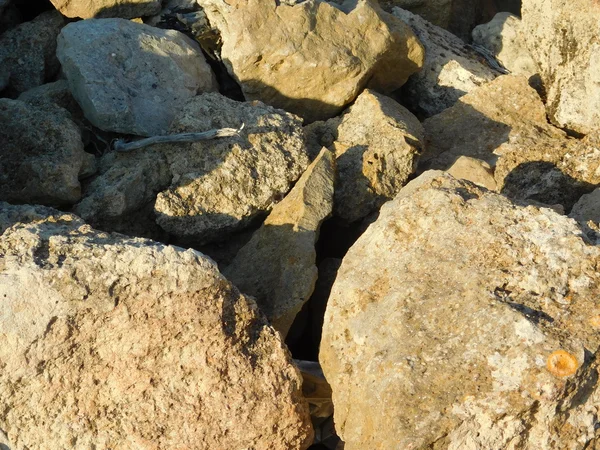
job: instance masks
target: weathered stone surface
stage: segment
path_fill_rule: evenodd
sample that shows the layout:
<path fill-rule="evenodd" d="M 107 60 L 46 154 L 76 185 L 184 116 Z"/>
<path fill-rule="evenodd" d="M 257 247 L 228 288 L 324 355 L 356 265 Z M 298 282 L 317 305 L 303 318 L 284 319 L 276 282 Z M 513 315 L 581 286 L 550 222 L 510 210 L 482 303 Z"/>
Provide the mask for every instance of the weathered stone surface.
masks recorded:
<path fill-rule="evenodd" d="M 4 433 L 0 430 L 0 450 L 11 450 L 12 445 L 8 440 L 8 439 Z"/>
<path fill-rule="evenodd" d="M 242 448 L 305 449 L 313 438 L 307 406 L 301 394 L 301 380 L 278 333 L 260 315 L 254 302 L 243 295 L 219 273 L 214 263 L 196 251 L 167 246 L 147 240 L 97 232 L 72 215 L 45 208 L 0 204 L 0 280 L 0 365 L 0 394 L 3 406 L 0 412 L 0 425 L 16 448 L 124 448 L 197 449 Z"/>
<path fill-rule="evenodd" d="M 51 103 L 70 112 L 73 119 L 77 121 L 83 118 L 83 112 L 74 98 L 70 91 L 67 80 L 58 80 L 58 81 L 41 85 L 22 93 L 17 99 L 29 104 L 41 106 Z"/>
<path fill-rule="evenodd" d="M 392 99 L 370 90 L 365 90 L 341 118 L 331 119 L 325 123 L 315 123 L 306 127 L 307 143 L 312 154 L 317 145 L 329 147 L 335 154 L 337 161 L 337 176 L 334 209 L 334 215 L 346 222 L 354 222 L 377 210 L 383 203 L 396 195 L 414 171 L 420 155 L 423 150 L 423 128 L 417 118 L 401 105 Z"/>
<path fill-rule="evenodd" d="M 600 223 L 600 188 L 596 188 L 595 190 L 588 194 L 583 195 L 576 203 L 573 207 L 569 216 L 579 221 L 583 222 L 592 221 L 596 223 Z"/>
<path fill-rule="evenodd" d="M 366 86 L 387 94 L 403 85 L 408 77 L 423 64 L 423 48 L 409 28 L 402 22 L 385 12 L 369 0 L 359 0 L 346 8 L 317 0 L 310 0 L 294 5 L 288 5 L 271 0 L 253 0 L 228 2 L 224 0 L 199 0 L 211 23 L 221 34 L 223 43 L 221 55 L 230 72 L 240 84 L 247 99 L 257 99 L 299 115 L 310 121 L 327 119 L 340 113 L 345 106 L 352 102 Z"/>
<path fill-rule="evenodd" d="M 494 167 L 498 153 L 507 152 L 516 145 L 536 145 L 541 142 L 564 140 L 565 134 L 547 123 L 544 106 L 535 90 L 529 86 L 526 78 L 512 75 L 504 75 L 474 90 L 470 93 L 460 98 L 454 106 L 424 121 L 424 125 L 426 140 L 425 151 L 421 157 L 419 169 L 448 169 L 460 155 L 464 155 L 483 160 Z"/>
<path fill-rule="evenodd" d="M 129 0 L 125 1 L 117 0 L 50 0 L 57 10 L 67 17 L 77 17 L 86 19 L 91 18 L 112 18 L 116 17 L 126 19 L 130 19 L 155 14 L 160 10 L 161 4 L 161 0 Z"/>
<path fill-rule="evenodd" d="M 90 122 L 102 130 L 147 136 L 165 134 L 175 114 L 184 102 L 198 93 L 216 91 L 216 81 L 197 44 L 178 31 L 160 29 L 122 19 L 95 19 L 71 23 L 63 29 L 58 38 L 57 54 L 73 94 Z"/>
<path fill-rule="evenodd" d="M 232 232 L 242 229 L 268 213 L 272 208 L 289 190 L 309 164 L 303 137 L 300 120 L 296 117 L 260 103 L 239 103 L 215 93 L 197 96 L 182 106 L 171 127 L 171 133 L 199 132 L 217 128 L 246 126 L 239 136 L 190 144 L 157 145 L 126 154 L 110 153 L 102 158 L 100 166 L 101 175 L 90 184 L 82 200 L 75 208 L 76 213 L 95 226 L 111 226 L 110 221 L 126 218 L 147 203 L 153 203 L 159 225 L 168 232 L 184 240 L 190 240 L 197 244 L 225 237 Z"/>
<path fill-rule="evenodd" d="M 332 212 L 334 191 L 335 169 L 334 155 L 328 149 L 323 149 L 286 197 L 276 205 L 261 227 L 238 253 L 232 263 L 224 271 L 225 276 L 230 280 L 243 292 L 256 298 L 257 304 L 277 330 L 285 337 L 299 311 L 312 294 L 317 278 L 316 255 L 315 245 L 318 238 L 320 225 Z"/>
<path fill-rule="evenodd" d="M 494 177 L 494 172 L 490 165 L 484 161 L 478 159 L 465 156 L 460 156 L 452 166 L 446 172 L 456 178 L 470 181 L 473 183 L 491 190 L 496 190 L 497 186 Z"/>
<path fill-rule="evenodd" d="M 81 188 L 78 178 L 93 174 L 95 170 L 95 161 L 92 155 L 84 152 L 79 129 L 69 118 L 68 112 L 54 106 L 38 107 L 16 100 L 0 99 L 0 186 L 0 200 L 15 203 L 37 203 L 55 206 L 63 206 L 73 204 L 81 198 Z"/>
<path fill-rule="evenodd" d="M 520 18 L 515 15 L 508 12 L 500 12 L 489 22 L 475 27 L 472 33 L 473 42 L 486 48 L 513 74 L 529 77 L 537 74 L 538 69 L 527 48 Z"/>
<path fill-rule="evenodd" d="M 371 448 L 517 449 L 582 448 L 595 439 L 595 413 L 600 396 L 595 355 L 600 339 L 598 332 L 600 302 L 599 248 L 585 243 L 576 222 L 545 208 L 515 206 L 507 198 L 432 170 L 406 186 L 395 199 L 383 206 L 378 219 L 346 254 L 329 298 L 319 360 L 333 392 L 335 422 L 347 450 Z"/>
<path fill-rule="evenodd" d="M 547 109 L 550 120 L 557 125 L 585 134 L 600 127 L 600 44 L 598 40 L 598 23 L 600 19 L 600 9 L 597 1 L 579 0 L 568 2 L 561 0 L 524 0 L 522 7 L 522 12 L 524 35 L 531 55 L 538 66 L 547 94 Z"/>
<path fill-rule="evenodd" d="M 11 94 L 18 94 L 32 88 L 43 84 L 58 71 L 60 66 L 56 56 L 56 39 L 65 22 L 63 16 L 55 11 L 48 11 L 41 14 L 33 20 L 19 25 L 0 36 L 0 90 L 8 88 Z"/>
<path fill-rule="evenodd" d="M 480 60 L 476 52 L 466 46 L 465 42 L 444 29 L 432 24 L 415 14 L 399 8 L 394 8 L 394 15 L 402 20 L 410 26 L 425 48 L 425 59 L 422 70 L 412 75 L 402 89 L 404 103 L 421 116 L 428 117 L 437 114 L 455 104 L 459 98 L 476 88 L 494 79 L 498 74 L 487 65 Z"/>

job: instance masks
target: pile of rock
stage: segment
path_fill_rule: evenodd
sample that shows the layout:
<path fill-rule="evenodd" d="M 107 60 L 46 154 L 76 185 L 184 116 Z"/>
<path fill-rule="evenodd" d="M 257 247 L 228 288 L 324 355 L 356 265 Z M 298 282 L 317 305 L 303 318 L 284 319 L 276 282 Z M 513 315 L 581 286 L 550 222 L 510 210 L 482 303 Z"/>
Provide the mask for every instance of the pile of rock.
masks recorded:
<path fill-rule="evenodd" d="M 0 335 L 0 449 L 84 448 L 161 449 L 586 449 L 600 447 L 600 53 L 597 28 L 600 10 L 595 2 L 547 0 L 499 1 L 255 0 L 55 0 L 51 3 L 0 0 Z"/>

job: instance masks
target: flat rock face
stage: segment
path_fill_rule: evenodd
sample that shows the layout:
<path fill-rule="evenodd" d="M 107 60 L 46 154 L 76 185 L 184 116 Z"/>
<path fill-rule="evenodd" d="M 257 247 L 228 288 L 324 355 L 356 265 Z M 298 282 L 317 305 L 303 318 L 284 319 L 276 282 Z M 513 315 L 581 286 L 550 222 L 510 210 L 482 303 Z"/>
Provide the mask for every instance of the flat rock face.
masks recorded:
<path fill-rule="evenodd" d="M 45 83 L 45 81 L 56 74 L 60 66 L 56 56 L 56 39 L 65 22 L 64 17 L 56 11 L 49 11 L 41 14 L 31 21 L 23 23 L 0 35 L 0 91 L 8 88 L 11 94 L 18 94 Z"/>
<path fill-rule="evenodd" d="M 85 152 L 78 127 L 70 120 L 68 112 L 58 107 L 50 105 L 43 107 L 30 105 L 18 100 L 0 99 L 0 186 L 0 200 L 15 203 L 34 203 L 56 206 L 64 206 L 76 203 L 81 197 L 81 189 L 79 177 L 90 175 L 96 170 L 94 156 Z"/>
<path fill-rule="evenodd" d="M 277 202 L 282 199 L 309 164 L 299 118 L 261 103 L 239 103 L 215 93 L 197 96 L 184 105 L 172 123 L 170 133 L 201 132 L 216 128 L 245 126 L 239 136 L 187 144 L 161 144 L 124 154 L 112 153 L 102 158 L 99 177 L 90 184 L 82 200 L 75 208 L 75 212 L 94 225 L 107 225 L 110 220 L 123 219 L 148 203 L 154 204 L 157 223 L 167 232 L 182 239 L 192 240 L 196 243 L 225 238 L 229 233 L 242 229 L 258 218 L 267 214 Z"/>
<path fill-rule="evenodd" d="M 600 188 L 596 188 L 595 190 L 588 194 L 583 195 L 574 206 L 571 211 L 570 216 L 579 221 L 585 222 L 590 221 L 600 224 Z"/>
<path fill-rule="evenodd" d="M 359 0 L 345 11 L 339 6 L 316 0 L 309 0 L 292 6 L 272 0 L 247 0 L 241 1 L 199 0 L 212 25 L 219 30 L 223 43 L 221 55 L 231 74 L 240 84 L 247 99 L 257 99 L 299 115 L 309 121 L 326 119 L 336 115 L 357 97 L 363 88 L 368 87 L 384 93 L 391 92 L 403 85 L 408 77 L 422 65 L 424 50 L 408 26 L 385 12 L 369 0 Z"/>
<path fill-rule="evenodd" d="M 3 403 L 0 425 L 16 448 L 100 448 L 197 449 L 242 448 L 305 449 L 311 442 L 312 434 L 307 405 L 301 394 L 301 380 L 278 334 L 258 312 L 253 301 L 240 294 L 218 271 L 215 264 L 198 252 L 95 231 L 75 216 L 46 208 L 0 204 L 0 302 L 0 394 Z"/>
<path fill-rule="evenodd" d="M 256 298 L 258 306 L 265 314 L 273 326 L 285 337 L 299 311 L 312 294 L 317 278 L 316 253 L 315 246 L 322 221 L 332 213 L 333 205 L 335 170 L 335 157 L 329 150 L 323 149 L 286 197 L 276 205 L 259 230 L 253 234 L 251 241 L 241 249 L 224 273 L 241 291 Z"/>
<path fill-rule="evenodd" d="M 428 22 L 419 16 L 400 8 L 394 8 L 393 14 L 409 25 L 425 48 L 425 59 L 422 70 L 411 76 L 402 90 L 405 103 L 422 117 L 430 117 L 454 105 L 459 98 L 493 79 L 499 75 L 487 65 L 481 62 L 476 52 L 466 46 L 464 42 L 451 33 L 439 27 Z"/>
<path fill-rule="evenodd" d="M 522 7 L 523 28 L 528 48 L 539 69 L 547 94 L 547 108 L 550 120 L 557 125 L 585 134 L 600 127 L 600 42 L 598 42 L 598 23 L 600 19 L 600 8 L 597 1 L 578 0 L 570 2 L 560 0 L 524 0 Z"/>
<path fill-rule="evenodd" d="M 56 9 L 66 16 L 71 18 L 76 17 L 87 19 L 90 18 L 104 18 L 115 17 L 129 19 L 155 14 L 160 10 L 161 4 L 161 0 L 128 0 L 124 2 L 120 0 L 50 0 Z"/>
<path fill-rule="evenodd" d="M 458 179 L 468 180 L 473 183 L 493 191 L 496 190 L 497 186 L 494 177 L 494 171 L 489 164 L 484 161 L 466 156 L 461 156 L 456 161 L 447 171 L 449 174 Z"/>
<path fill-rule="evenodd" d="M 102 130 L 146 136 L 165 134 L 175 114 L 184 102 L 200 92 L 211 92 L 217 89 L 214 77 L 202 54 L 199 45 L 178 31 L 160 29 L 122 19 L 94 19 L 71 23 L 63 29 L 58 38 L 57 54 L 73 94 L 90 122 Z"/>
<path fill-rule="evenodd" d="M 376 222 L 362 235 L 343 260 L 328 302 L 319 359 L 333 391 L 335 422 L 347 450 L 371 448 L 430 448 L 459 449 L 506 448 L 582 448 L 595 437 L 593 416 L 600 398 L 595 353 L 599 343 L 600 279 L 596 268 L 600 260 L 600 249 L 584 242 L 576 222 L 545 208 L 516 206 L 504 197 L 440 172 L 428 172 L 405 187 L 396 199 L 384 205 Z"/>

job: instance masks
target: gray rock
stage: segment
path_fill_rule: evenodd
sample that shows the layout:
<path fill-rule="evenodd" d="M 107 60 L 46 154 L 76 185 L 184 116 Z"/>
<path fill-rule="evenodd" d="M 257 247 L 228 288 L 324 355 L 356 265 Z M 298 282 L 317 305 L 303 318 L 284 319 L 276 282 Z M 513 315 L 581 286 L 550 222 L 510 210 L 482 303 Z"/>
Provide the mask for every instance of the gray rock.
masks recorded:
<path fill-rule="evenodd" d="M 404 103 L 421 116 L 428 117 L 435 115 L 455 104 L 458 99 L 478 87 L 494 79 L 498 74 L 488 66 L 480 61 L 479 56 L 471 49 L 465 46 L 465 42 L 449 32 L 428 22 L 419 16 L 400 8 L 394 8 L 393 14 L 409 25 L 425 48 L 425 59 L 422 70 L 412 75 L 402 89 Z"/>
<path fill-rule="evenodd" d="M 0 90 L 8 88 L 11 94 L 17 94 L 43 84 L 57 72 L 60 66 L 56 56 L 56 39 L 65 22 L 63 16 L 55 11 L 49 11 L 41 14 L 31 21 L 23 23 L 7 31 L 0 36 Z"/>
<path fill-rule="evenodd" d="M 545 208 L 515 206 L 507 198 L 434 170 L 409 183 L 394 200 L 383 206 L 377 220 L 345 255 L 328 303 L 319 360 L 333 391 L 335 423 L 347 450 L 371 448 L 517 449 L 582 448 L 594 443 L 597 420 L 595 414 L 600 396 L 596 350 L 600 341 L 600 276 L 595 268 L 600 260 L 600 248 L 585 243 L 576 222 Z"/>
<path fill-rule="evenodd" d="M 165 134 L 175 114 L 186 100 L 201 92 L 208 92 L 217 90 L 216 81 L 197 44 L 176 30 L 163 30 L 122 19 L 93 19 L 72 23 L 65 27 L 59 36 L 57 54 L 73 94 L 90 122 L 102 130 L 147 136 Z"/>
<path fill-rule="evenodd" d="M 90 18 L 112 18 L 116 17 L 126 19 L 130 19 L 155 14 L 160 10 L 161 4 L 161 0 L 128 0 L 124 2 L 120 0 L 50 0 L 56 9 L 66 16 L 71 18 L 76 17 L 87 19 Z"/>
<path fill-rule="evenodd" d="M 306 449 L 313 440 L 308 406 L 301 393 L 301 379 L 278 333 L 268 325 L 252 300 L 244 296 L 219 273 L 214 263 L 200 253 L 141 239 L 95 231 L 75 216 L 46 208 L 0 204 L 0 293 L 3 305 L 0 311 L 0 390 L 2 397 L 0 425 L 16 448 L 127 448 L 193 449 L 241 448 Z"/>
<path fill-rule="evenodd" d="M 312 294 L 317 278 L 316 255 L 315 246 L 322 221 L 331 214 L 333 207 L 334 184 L 335 176 L 334 157 L 328 149 L 323 149 L 317 158 L 311 164 L 287 196 L 275 206 L 261 228 L 255 232 L 250 241 L 240 250 L 231 264 L 224 271 L 225 276 L 230 280 L 243 292 L 256 298 L 257 304 L 277 330 L 285 337 L 299 311 Z"/>
<path fill-rule="evenodd" d="M 48 105 L 44 107 L 29 105 L 18 100 L 0 99 L 0 172 L 0 200 L 17 203 L 37 203 L 55 206 L 64 206 L 73 204 L 81 198 L 81 189 L 79 178 L 91 175 L 95 170 L 95 158 L 84 151 L 79 128 L 70 120 L 68 112 L 56 106 Z"/>
<path fill-rule="evenodd" d="M 71 93 L 67 80 L 58 80 L 58 81 L 41 85 L 22 93 L 17 99 L 32 105 L 40 105 L 53 104 L 67 110 L 75 121 L 80 121 L 83 117 L 83 112 Z"/>
<path fill-rule="evenodd" d="M 596 223 L 600 223 L 600 188 L 596 188 L 595 190 L 588 194 L 583 195 L 576 203 L 573 207 L 569 215 L 571 217 L 582 222 L 592 221 Z"/>
<path fill-rule="evenodd" d="M 11 450 L 11 448 L 12 446 L 8 440 L 8 439 L 2 430 L 0 430 L 0 450 Z"/>

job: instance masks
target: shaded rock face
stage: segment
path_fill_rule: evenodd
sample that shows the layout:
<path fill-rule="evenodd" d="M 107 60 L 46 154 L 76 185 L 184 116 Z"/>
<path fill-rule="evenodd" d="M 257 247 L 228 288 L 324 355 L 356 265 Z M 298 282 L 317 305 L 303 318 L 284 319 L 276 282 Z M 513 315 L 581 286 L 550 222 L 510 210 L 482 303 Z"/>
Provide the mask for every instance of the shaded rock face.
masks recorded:
<path fill-rule="evenodd" d="M 32 88 L 43 84 L 49 79 L 56 74 L 60 67 L 59 63 L 56 57 L 56 39 L 65 22 L 63 16 L 55 11 L 49 11 L 41 14 L 33 20 L 19 25 L 0 36 L 0 90 L 7 89 L 9 94 L 15 97 L 19 94 Z"/>
<path fill-rule="evenodd" d="M 160 10 L 161 0 L 128 0 L 125 2 L 118 0 L 50 0 L 56 9 L 66 16 L 72 18 L 77 17 L 86 19 L 93 18 L 110 18 L 114 17 L 126 19 L 130 19 L 155 14 Z"/>
<path fill-rule="evenodd" d="M 588 194 L 583 195 L 575 204 L 571 211 L 570 216 L 579 221 L 583 222 L 592 221 L 600 225 L 600 188 L 596 188 L 595 190 Z"/>
<path fill-rule="evenodd" d="M 576 222 L 545 208 L 516 206 L 504 197 L 439 172 L 428 172 L 405 187 L 397 197 L 382 208 L 378 219 L 348 252 L 338 273 L 327 307 L 319 360 L 333 391 L 336 424 L 347 450 L 370 448 L 421 448 L 470 449 L 493 448 L 583 448 L 595 439 L 594 414 L 600 397 L 595 352 L 599 345 L 598 324 L 600 277 L 596 269 L 600 259 L 600 250 L 584 241 Z"/>
<path fill-rule="evenodd" d="M 63 29 L 58 39 L 57 54 L 73 95 L 92 124 L 103 130 L 146 136 L 165 134 L 175 114 L 184 102 L 199 93 L 218 90 L 214 77 L 197 43 L 175 30 L 163 30 L 122 19 L 95 19 L 71 23 Z"/>
<path fill-rule="evenodd" d="M 550 120 L 557 125 L 581 133 L 586 134 L 600 127 L 600 44 L 597 39 L 600 16 L 600 9 L 597 1 L 578 0 L 573 2 L 565 2 L 561 0 L 524 0 L 522 8 L 523 28 L 528 49 L 537 65 L 547 93 L 547 109 Z"/>
<path fill-rule="evenodd" d="M 334 116 L 355 99 L 363 88 L 368 87 L 387 94 L 403 85 L 408 77 L 423 64 L 423 47 L 405 24 L 386 13 L 369 0 L 359 0 L 345 10 L 325 2 L 311 0 L 294 5 L 289 5 L 271 0 L 256 0 L 227 2 L 223 0 L 202 0 L 198 3 L 203 7 L 212 26 L 218 28 L 223 41 L 221 55 L 231 74 L 240 83 L 246 99 L 257 99 L 299 115 L 308 121 L 321 120 Z"/>
<path fill-rule="evenodd" d="M 0 425 L 16 448 L 127 448 L 196 449 L 241 448 L 305 449 L 311 443 L 312 433 L 307 405 L 301 394 L 301 379 L 278 335 L 259 314 L 253 301 L 240 294 L 218 271 L 214 263 L 198 252 L 158 244 L 147 240 L 97 232 L 72 215 L 42 207 L 10 206 L 0 203 L 0 297 L 2 301 L 0 319 L 0 394 L 3 402 Z"/>
<path fill-rule="evenodd" d="M 65 206 L 75 204 L 81 197 L 81 189 L 79 178 L 91 175 L 95 170 L 95 161 L 92 155 L 84 152 L 79 129 L 70 119 L 67 111 L 53 105 L 39 106 L 30 105 L 18 100 L 0 99 L 0 186 L 0 200 L 16 203 L 36 203 L 54 206 Z"/>
<path fill-rule="evenodd" d="M 285 337 L 299 311 L 312 294 L 317 278 L 316 253 L 315 246 L 322 221 L 332 213 L 333 205 L 335 170 L 335 158 L 329 150 L 323 149 L 286 197 L 276 205 L 259 230 L 255 232 L 250 241 L 238 253 L 233 261 L 223 272 L 241 291 L 256 298 L 258 306 L 265 314 L 273 326 Z"/>
<path fill-rule="evenodd" d="M 494 79 L 499 75 L 486 64 L 481 62 L 479 56 L 460 39 L 451 33 L 439 27 L 428 22 L 419 16 L 403 9 L 394 8 L 394 15 L 409 25 L 425 48 L 425 58 L 422 70 L 412 75 L 402 89 L 403 102 L 413 111 L 422 117 L 426 118 L 439 113 L 455 104 L 458 99 L 478 87 Z"/>
<path fill-rule="evenodd" d="M 153 205 L 158 225 L 173 236 L 189 242 L 201 243 L 224 238 L 266 215 L 283 197 L 309 164 L 299 118 L 260 103 L 239 103 L 214 93 L 197 96 L 181 107 L 171 126 L 170 133 L 199 132 L 217 128 L 246 126 L 239 136 L 189 144 L 162 144 L 129 153 L 110 153 L 101 159 L 99 176 L 90 183 L 81 202 L 73 210 L 91 223 L 99 226 L 120 229 L 118 223 L 149 203 Z"/>

